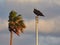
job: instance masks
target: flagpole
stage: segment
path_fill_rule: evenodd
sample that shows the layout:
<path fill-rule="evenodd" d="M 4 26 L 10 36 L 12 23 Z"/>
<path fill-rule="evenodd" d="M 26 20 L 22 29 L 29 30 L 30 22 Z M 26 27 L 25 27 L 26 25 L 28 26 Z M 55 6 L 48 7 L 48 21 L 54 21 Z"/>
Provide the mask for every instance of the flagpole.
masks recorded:
<path fill-rule="evenodd" d="M 36 45 L 40 45 L 38 43 L 38 16 L 35 16 L 35 27 L 36 39 Z"/>
<path fill-rule="evenodd" d="M 13 31 L 11 31 L 10 34 L 10 45 L 12 45 L 12 41 L 13 35 Z"/>

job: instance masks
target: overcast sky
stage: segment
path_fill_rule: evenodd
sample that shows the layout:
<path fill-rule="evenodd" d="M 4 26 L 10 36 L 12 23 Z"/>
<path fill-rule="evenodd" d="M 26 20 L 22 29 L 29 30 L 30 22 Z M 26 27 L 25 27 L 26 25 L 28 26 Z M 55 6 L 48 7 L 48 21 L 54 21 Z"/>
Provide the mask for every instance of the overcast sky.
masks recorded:
<path fill-rule="evenodd" d="M 25 31 L 23 35 L 22 33 L 20 37 L 18 37 L 18 36 L 14 34 L 14 39 L 13 37 L 14 43 L 13 41 L 14 45 L 35 45 L 35 14 L 33 12 L 34 7 L 35 8 L 41 11 L 45 16 L 46 17 L 39 17 L 39 26 L 38 24 L 39 32 L 39 45 L 60 45 L 60 0 L 0 0 L 0 44 L 3 45 L 8 45 L 9 43 L 9 38 L 10 34 L 9 36 L 8 25 L 8 19 L 9 13 L 11 10 L 15 10 L 17 13 L 22 15 L 26 25 L 26 29 L 23 31 Z"/>

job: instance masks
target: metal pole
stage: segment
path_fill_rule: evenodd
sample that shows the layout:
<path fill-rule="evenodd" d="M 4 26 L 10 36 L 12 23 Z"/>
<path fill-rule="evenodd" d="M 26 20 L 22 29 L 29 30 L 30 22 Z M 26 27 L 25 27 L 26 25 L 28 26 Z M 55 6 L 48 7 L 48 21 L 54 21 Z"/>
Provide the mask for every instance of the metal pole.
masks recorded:
<path fill-rule="evenodd" d="M 12 41 L 13 35 L 13 31 L 11 31 L 10 34 L 10 45 L 12 45 Z"/>
<path fill-rule="evenodd" d="M 36 38 L 36 45 L 38 45 L 38 16 L 36 16 L 35 19 L 35 26 Z"/>

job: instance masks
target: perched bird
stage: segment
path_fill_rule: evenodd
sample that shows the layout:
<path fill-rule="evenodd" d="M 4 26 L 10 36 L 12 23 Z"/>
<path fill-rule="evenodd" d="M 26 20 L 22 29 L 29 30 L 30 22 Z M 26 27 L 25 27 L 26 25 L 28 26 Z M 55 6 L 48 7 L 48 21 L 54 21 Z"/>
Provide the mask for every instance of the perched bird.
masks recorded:
<path fill-rule="evenodd" d="M 34 14 L 36 14 L 38 16 L 45 16 L 41 13 L 43 12 L 38 11 L 40 10 L 35 9 L 33 10 Z"/>

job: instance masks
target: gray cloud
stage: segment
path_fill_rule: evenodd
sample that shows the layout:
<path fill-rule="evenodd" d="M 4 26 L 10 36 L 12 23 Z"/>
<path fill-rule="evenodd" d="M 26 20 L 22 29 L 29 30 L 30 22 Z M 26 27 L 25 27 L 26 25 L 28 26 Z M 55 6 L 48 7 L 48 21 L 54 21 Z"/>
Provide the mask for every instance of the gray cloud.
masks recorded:
<path fill-rule="evenodd" d="M 40 43 L 38 44 L 43 45 L 60 45 L 60 37 L 56 37 L 50 36 L 40 36 L 39 41 L 40 39 Z"/>
<path fill-rule="evenodd" d="M 10 37 L 8 30 L 8 28 L 7 24 L 8 24 L 6 20 L 8 20 L 9 13 L 11 10 L 15 10 L 19 13 L 17 14 L 22 14 L 23 17 L 26 22 L 26 26 L 27 24 L 28 25 L 23 35 L 22 33 L 19 38 L 18 36 L 14 34 L 13 39 L 13 44 L 16 45 L 21 45 L 19 44 L 24 45 L 30 45 L 28 44 L 33 45 L 35 45 L 35 31 L 34 27 L 31 26 L 35 24 L 32 23 L 34 23 L 33 21 L 35 18 L 35 14 L 33 13 L 33 9 L 36 8 L 40 10 L 42 12 L 44 12 L 42 13 L 46 16 L 44 18 L 42 17 L 38 18 L 40 19 L 39 25 L 40 27 L 43 23 L 45 25 L 41 26 L 45 28 L 39 28 L 39 45 L 60 45 L 60 34 L 59 36 L 60 32 L 60 1 L 58 0 L 42 0 L 39 2 L 38 3 L 34 2 L 32 4 L 31 0 L 29 3 L 21 3 L 13 1 L 14 2 L 8 2 L 7 0 L 5 1 L 0 1 L 0 44 L 3 45 L 9 45 L 9 41 Z M 29 26 L 28 24 L 30 24 Z M 47 24 L 48 22 L 48 25 Z M 48 27 L 48 30 L 47 28 Z M 32 30 L 34 31 L 31 31 Z"/>
<path fill-rule="evenodd" d="M 59 33 L 60 35 L 60 22 L 59 24 L 60 20 L 59 22 L 60 17 L 56 18 L 54 18 L 49 20 L 48 18 L 48 20 L 42 19 L 39 20 L 39 26 L 38 24 L 39 28 L 38 26 L 39 29 L 39 33 L 40 31 L 41 35 L 47 35 L 56 36 L 60 36 Z M 23 30 L 29 32 L 30 30 L 30 33 L 35 31 L 35 20 L 26 20 L 25 23 L 27 28 Z M 3 32 L 7 33 L 6 32 L 8 28 L 8 22 L 5 20 L 1 20 L 0 25 L 1 25 L 0 32 L 3 33 L 1 32 L 5 33 Z M 5 28 L 6 30 L 4 30 Z M 3 22 L 3 23 L 2 24 L 2 22 Z M 29 24 L 29 25 L 28 26 L 28 24 Z"/>
<path fill-rule="evenodd" d="M 5 15 L 7 19 L 8 17 L 9 14 L 8 14 L 11 10 L 15 10 L 19 13 L 21 13 L 24 17 L 25 18 L 29 19 L 33 19 L 34 15 L 33 12 L 33 8 L 37 8 L 41 11 L 42 11 L 45 16 L 49 19 L 49 18 L 53 18 L 57 16 L 59 16 L 60 12 L 59 14 L 60 10 L 58 9 L 60 9 L 60 5 L 59 5 L 55 3 L 56 1 L 57 0 L 54 1 L 50 0 L 52 1 L 48 0 L 50 1 L 46 0 L 45 1 L 43 0 L 41 2 L 37 3 L 27 3 L 29 4 L 24 3 L 14 2 L 16 1 L 10 2 L 6 0 L 6 1 L 1 4 L 0 3 L 1 7 L 0 5 L 1 9 L 0 13 L 1 13 L 0 17 L 3 17 L 3 19 Z M 19 1 L 20 0 L 18 0 L 18 1 Z"/>
<path fill-rule="evenodd" d="M 18 12 L 18 14 L 22 14 L 23 17 L 25 21 L 27 21 L 27 24 L 31 24 L 30 26 L 28 25 L 28 27 L 26 31 L 29 31 L 30 29 L 34 31 L 34 27 L 32 27 L 32 25 L 34 22 L 33 21 L 35 19 L 35 14 L 33 13 L 33 10 L 35 8 L 39 9 L 41 12 L 43 12 L 44 15 L 46 16 L 43 18 L 43 17 L 38 18 L 41 19 L 41 21 L 43 24 L 46 25 L 47 27 L 44 26 L 41 26 L 45 28 L 38 29 L 40 30 L 40 34 L 39 35 L 41 34 L 41 35 L 50 35 L 50 36 L 56 36 L 56 37 L 59 37 L 60 35 L 59 35 L 60 34 L 60 21 L 59 20 L 60 20 L 60 3 L 58 3 L 59 1 L 58 0 L 46 0 L 44 1 L 44 0 L 42 0 L 41 2 L 38 3 L 31 3 L 30 1 L 29 3 L 18 3 L 14 1 L 13 2 L 4 1 L 4 2 L 0 3 L 0 19 L 2 19 L 2 21 L 0 21 L 0 24 L 1 26 L 0 26 L 1 27 L 0 30 L 3 29 L 3 31 L 0 31 L 2 33 L 3 32 L 4 33 L 4 32 L 6 33 L 4 30 L 6 28 L 7 31 L 7 26 L 6 27 L 7 23 L 6 20 L 8 20 L 9 13 L 11 10 L 16 10 Z M 1 24 L 3 22 L 4 25 Z M 40 26 L 40 23 L 39 23 L 39 26 Z M 28 32 L 27 34 L 30 33 Z M 50 31 L 49 29 L 51 29 Z M 46 32 L 48 32 L 47 34 Z M 32 21 L 32 24 L 31 24 Z M 44 22 L 46 22 L 44 23 Z M 48 23 L 48 25 L 47 24 Z M 48 26 L 48 25 L 50 25 Z M 2 27 L 4 27 L 2 28 Z M 48 29 L 47 28 L 48 27 Z M 42 25 L 42 24 L 41 24 Z M 49 27 L 50 27 L 50 28 Z M 31 32 L 30 32 L 31 33 Z M 24 44 L 23 44 L 24 45 Z M 27 45 L 27 44 L 26 45 Z M 53 44 L 54 45 L 54 44 Z M 59 45 L 59 44 L 58 45 Z"/>
<path fill-rule="evenodd" d="M 24 4 L 12 2 L 7 3 L 7 6 L 6 6 L 8 10 L 10 10 L 14 9 L 18 11 L 20 13 L 26 18 L 30 19 L 34 17 L 33 14 L 34 16 L 33 12 L 33 8 L 37 8 L 41 11 L 42 11 L 44 15 L 48 18 L 54 18 L 55 16 L 59 16 L 60 12 L 59 14 L 60 10 L 58 9 L 60 9 L 60 5 L 59 5 L 55 3 L 53 3 L 55 2 L 51 0 L 50 2 L 46 0 L 47 1 L 42 1 L 42 3 L 30 3 L 28 4 L 24 3 L 26 4 L 22 3 Z"/>
<path fill-rule="evenodd" d="M 8 24 L 7 20 L 5 20 L 0 18 L 0 31 L 6 29 L 7 29 L 8 25 Z"/>
<path fill-rule="evenodd" d="M 33 32 L 32 34 L 30 33 L 31 34 L 27 33 L 29 34 L 26 33 L 22 34 L 21 34 L 19 38 L 18 36 L 14 34 L 13 39 L 13 45 L 21 45 L 19 44 L 24 45 L 35 45 L 35 34 Z M 48 36 L 44 36 L 40 35 L 39 38 L 39 45 L 60 45 L 60 37 Z M 10 37 L 9 39 L 10 35 L 8 34 L 0 34 L 0 44 L 3 45 L 8 45 L 9 43 L 9 41 Z M 2 44 L 2 42 L 3 42 L 3 43 Z"/>

